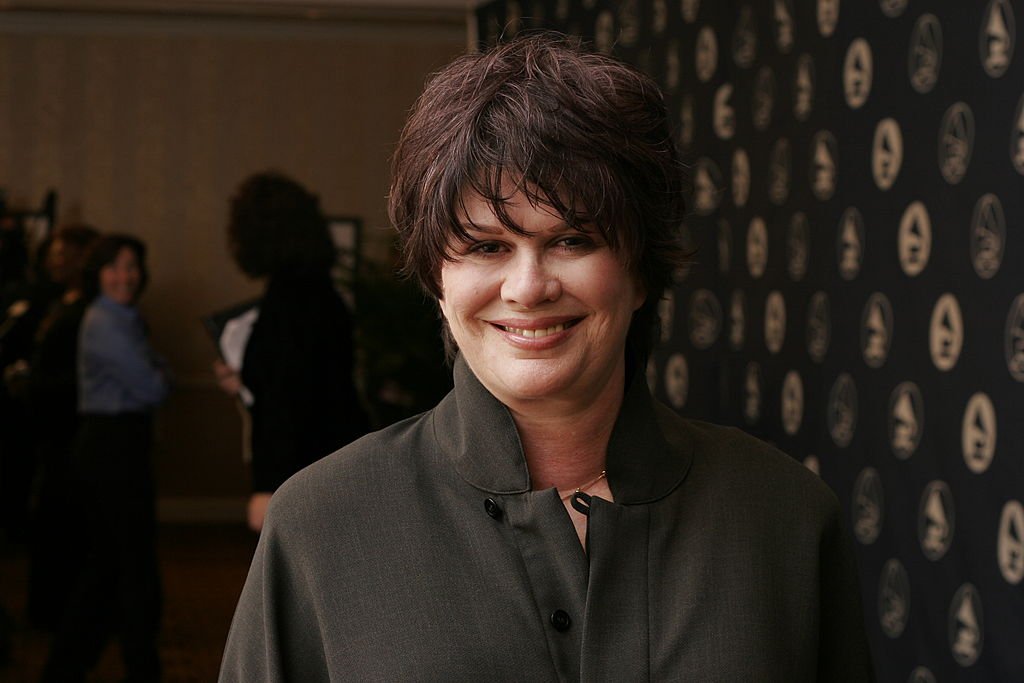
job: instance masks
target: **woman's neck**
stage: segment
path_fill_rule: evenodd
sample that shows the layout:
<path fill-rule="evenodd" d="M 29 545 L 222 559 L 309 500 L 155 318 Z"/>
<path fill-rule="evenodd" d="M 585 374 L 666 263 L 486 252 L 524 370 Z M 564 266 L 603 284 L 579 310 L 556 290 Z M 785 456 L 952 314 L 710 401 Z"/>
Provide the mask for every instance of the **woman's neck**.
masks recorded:
<path fill-rule="evenodd" d="M 594 479 L 604 470 L 609 439 L 623 400 L 624 376 L 620 373 L 605 385 L 599 395 L 583 404 L 573 405 L 552 405 L 547 402 L 525 409 L 511 410 L 521 440 L 534 491 L 555 487 L 560 490 L 572 489 Z"/>

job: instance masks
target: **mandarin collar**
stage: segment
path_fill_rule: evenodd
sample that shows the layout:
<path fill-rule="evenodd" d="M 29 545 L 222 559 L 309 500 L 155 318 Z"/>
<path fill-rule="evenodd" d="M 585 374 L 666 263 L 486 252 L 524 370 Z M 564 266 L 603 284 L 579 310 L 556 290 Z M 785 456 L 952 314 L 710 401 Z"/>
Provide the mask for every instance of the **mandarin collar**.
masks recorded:
<path fill-rule="evenodd" d="M 481 384 L 460 353 L 454 364 L 454 388 L 433 411 L 433 431 L 441 450 L 452 459 L 460 476 L 476 488 L 495 494 L 521 494 L 531 490 L 530 478 L 521 442 L 510 411 Z M 607 480 L 616 503 L 628 505 L 650 503 L 665 497 L 683 481 L 692 463 L 693 442 L 679 426 L 679 419 L 670 410 L 653 399 L 641 372 L 634 371 L 629 379 L 623 402 L 609 441 L 606 464 Z"/>

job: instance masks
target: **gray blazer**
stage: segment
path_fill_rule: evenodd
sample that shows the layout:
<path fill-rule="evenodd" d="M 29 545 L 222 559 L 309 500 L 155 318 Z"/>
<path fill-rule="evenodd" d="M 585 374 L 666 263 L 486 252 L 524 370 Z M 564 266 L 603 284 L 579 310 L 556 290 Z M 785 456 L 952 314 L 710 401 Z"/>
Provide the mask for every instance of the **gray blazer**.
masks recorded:
<path fill-rule="evenodd" d="M 533 491 L 517 433 L 508 410 L 484 389 L 460 358 L 455 367 L 456 388 L 433 410 L 362 439 L 295 475 L 274 496 L 229 635 L 220 681 L 646 681 L 866 681 L 872 678 L 850 545 L 843 532 L 838 501 L 830 489 L 793 459 L 738 431 L 682 419 L 652 399 L 640 373 L 631 381 L 608 448 L 606 473 L 616 502 L 592 499 L 586 554 L 555 489 Z"/>

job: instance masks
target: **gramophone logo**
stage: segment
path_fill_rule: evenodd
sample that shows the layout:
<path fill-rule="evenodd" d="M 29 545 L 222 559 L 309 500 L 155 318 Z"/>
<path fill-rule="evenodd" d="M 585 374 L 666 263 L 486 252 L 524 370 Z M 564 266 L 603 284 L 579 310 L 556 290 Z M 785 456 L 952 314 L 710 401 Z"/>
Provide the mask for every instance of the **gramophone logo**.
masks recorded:
<path fill-rule="evenodd" d="M 951 184 L 958 184 L 966 174 L 972 154 L 975 130 L 973 113 L 965 102 L 957 102 L 949 107 L 942 120 L 939 139 L 939 161 L 940 171 L 944 179 Z"/>
<path fill-rule="evenodd" d="M 887 637 L 894 639 L 902 635 L 908 622 L 910 605 L 910 596 L 909 579 L 905 569 L 900 561 L 894 558 L 886 562 L 883 568 L 879 584 L 878 610 L 881 628 Z"/>
<path fill-rule="evenodd" d="M 670 405 L 677 410 L 684 407 L 688 395 L 689 375 L 686 358 L 680 352 L 670 355 L 665 367 L 665 392 Z"/>
<path fill-rule="evenodd" d="M 775 289 L 767 295 L 765 310 L 765 345 L 772 354 L 778 353 L 781 349 L 784 341 L 786 328 L 786 319 L 785 302 L 782 294 Z"/>
<path fill-rule="evenodd" d="M 892 18 L 900 16 L 905 10 L 909 0 L 880 0 L 880 6 L 883 13 L 888 17 Z"/>
<path fill-rule="evenodd" d="M 844 93 L 847 104 L 853 109 L 858 109 L 866 102 L 870 94 L 873 77 L 872 55 L 870 46 L 864 38 L 857 38 L 850 45 L 845 56 L 843 72 L 843 81 Z"/>
<path fill-rule="evenodd" d="M 1001 265 L 1006 237 L 1006 222 L 1001 202 L 996 195 L 990 193 L 982 196 L 974 207 L 970 248 L 972 264 L 979 277 L 989 279 L 997 273 Z"/>
<path fill-rule="evenodd" d="M 987 75 L 993 78 L 1001 77 L 1006 71 L 1012 60 L 1015 44 L 1015 24 L 1013 10 L 1008 0 L 991 0 L 986 9 L 982 22 L 979 43 L 979 52 L 982 65 Z"/>
<path fill-rule="evenodd" d="M 953 368 L 957 362 L 964 343 L 964 329 L 961 312 L 957 299 L 953 294 L 947 293 L 941 296 L 937 302 L 932 314 L 930 326 L 929 344 L 932 361 L 940 371 L 947 371 Z"/>
<path fill-rule="evenodd" d="M 1007 582 L 1013 585 L 1019 584 L 1024 578 L 1024 508 L 1019 501 L 1011 500 L 1004 505 L 1000 523 L 997 548 L 998 562 L 1002 575 Z"/>
<path fill-rule="evenodd" d="M 789 140 L 780 137 L 775 143 L 772 150 L 768 172 L 768 188 L 769 198 L 775 205 L 783 205 L 788 197 L 790 188 L 791 154 Z"/>
<path fill-rule="evenodd" d="M 830 341 L 830 315 L 827 295 L 822 291 L 818 291 L 811 297 L 808 307 L 806 337 L 808 354 L 814 362 L 821 363 L 826 355 Z"/>
<path fill-rule="evenodd" d="M 748 270 L 752 278 L 760 278 L 765 272 L 768 256 L 768 239 L 765 221 L 760 217 L 754 217 L 749 224 L 746 242 L 746 254 Z"/>
<path fill-rule="evenodd" d="M 929 668 L 925 667 L 919 667 L 910 672 L 910 678 L 907 679 L 906 683 L 937 683 L 935 676 Z"/>
<path fill-rule="evenodd" d="M 807 120 L 813 108 L 815 83 L 814 61 L 809 54 L 804 54 L 798 59 L 793 92 L 794 96 L 793 112 L 796 119 L 802 122 Z"/>
<path fill-rule="evenodd" d="M 722 310 L 717 298 L 709 289 L 697 289 L 691 297 L 689 318 L 690 340 L 694 347 L 702 350 L 711 347 L 717 339 L 721 329 L 722 319 Z"/>
<path fill-rule="evenodd" d="M 854 207 L 848 207 L 840 219 L 838 241 L 838 267 L 841 277 L 848 281 L 856 278 L 860 271 L 864 252 L 864 236 L 865 232 L 863 219 L 859 211 Z"/>
<path fill-rule="evenodd" d="M 908 58 L 908 68 L 910 82 L 915 91 L 922 94 L 930 92 L 937 82 L 942 60 L 942 35 L 941 26 L 936 16 L 932 14 L 923 14 L 917 21 L 911 36 Z"/>
<path fill-rule="evenodd" d="M 731 99 L 734 91 L 732 84 L 724 83 L 715 92 L 713 107 L 713 128 L 717 137 L 723 140 L 731 139 L 735 135 L 736 123 L 735 109 L 731 103 Z"/>
<path fill-rule="evenodd" d="M 751 104 L 753 124 L 757 130 L 765 130 L 770 125 L 775 99 L 775 79 L 771 68 L 764 66 L 758 72 L 754 84 Z"/>
<path fill-rule="evenodd" d="M 750 362 L 747 366 L 745 375 L 743 413 L 748 424 L 755 424 L 760 418 L 761 413 L 762 389 L 762 383 L 761 372 L 759 364 L 755 362 Z"/>
<path fill-rule="evenodd" d="M 933 480 L 925 489 L 919 506 L 918 529 L 919 541 L 924 554 L 930 561 L 938 561 L 947 553 L 954 535 L 955 519 L 952 495 L 948 485 L 940 480 Z"/>
<path fill-rule="evenodd" d="M 688 147 L 693 143 L 695 129 L 694 106 L 692 95 L 687 94 L 682 97 L 680 109 L 680 127 L 679 134 L 681 146 Z"/>
<path fill-rule="evenodd" d="M 949 612 L 948 638 L 952 654 L 956 662 L 963 667 L 968 667 L 974 664 L 980 655 L 983 647 L 984 637 L 982 603 L 976 588 L 970 583 L 964 583 L 954 595 Z"/>
<path fill-rule="evenodd" d="M 1011 137 L 1011 144 L 1010 155 L 1014 166 L 1018 173 L 1024 175 L 1024 95 L 1022 95 L 1018 103 L 1015 118 L 1015 125 Z"/>
<path fill-rule="evenodd" d="M 733 36 L 733 59 L 738 67 L 745 68 L 752 66 L 757 56 L 757 38 L 754 11 L 750 5 L 745 5 L 740 8 L 739 15 Z"/>
<path fill-rule="evenodd" d="M 784 430 L 788 435 L 795 435 L 799 430 L 802 421 L 804 408 L 804 397 L 802 379 L 797 371 L 789 371 L 784 379 L 781 400 L 781 417 Z"/>
<path fill-rule="evenodd" d="M 895 119 L 887 118 L 879 122 L 874 133 L 872 156 L 872 169 L 874 180 L 879 189 L 886 191 L 892 187 L 900 171 L 903 158 L 903 144 L 901 130 Z"/>
<path fill-rule="evenodd" d="M 774 0 L 773 7 L 773 17 L 775 29 L 775 34 L 776 44 L 780 53 L 787 54 L 791 51 L 794 43 L 794 24 L 791 0 Z"/>
<path fill-rule="evenodd" d="M 695 22 L 697 18 L 700 5 L 700 0 L 682 0 L 681 5 L 681 10 L 683 18 L 686 23 L 691 24 Z"/>
<path fill-rule="evenodd" d="M 717 68 L 718 58 L 718 50 L 717 39 L 713 29 L 709 26 L 705 26 L 698 32 L 696 43 L 695 72 L 700 82 L 707 82 L 712 78 Z"/>
<path fill-rule="evenodd" d="M 668 90 L 675 90 L 678 86 L 681 67 L 679 56 L 679 47 L 677 41 L 671 41 L 668 45 L 666 53 L 665 85 Z"/>
<path fill-rule="evenodd" d="M 631 47 L 636 44 L 640 34 L 639 0 L 621 0 L 618 11 L 619 27 L 619 42 L 626 47 Z"/>
<path fill-rule="evenodd" d="M 850 444 L 855 432 L 857 420 L 857 396 L 856 387 L 852 378 L 848 373 L 840 373 L 830 392 L 828 408 L 828 425 L 831 437 L 834 443 L 842 449 Z"/>
<path fill-rule="evenodd" d="M 750 184 L 750 166 L 749 157 L 743 148 L 737 148 L 734 152 L 732 158 L 732 195 L 734 205 L 738 208 L 745 206 L 749 198 Z"/>
<path fill-rule="evenodd" d="M 867 545 L 874 543 L 880 535 L 884 514 L 884 501 L 882 485 L 878 471 L 871 467 L 867 467 L 860 472 L 855 482 L 853 494 L 853 529 L 855 536 L 860 543 Z"/>
<path fill-rule="evenodd" d="M 995 408 L 989 397 L 985 393 L 979 392 L 971 396 L 967 404 L 962 423 L 962 452 L 967 467 L 973 472 L 979 474 L 985 472 L 989 467 L 994 456 L 997 440 L 997 425 Z"/>
<path fill-rule="evenodd" d="M 820 476 L 820 461 L 815 455 L 809 455 L 803 460 L 803 464 L 807 469 L 815 474 Z"/>
<path fill-rule="evenodd" d="M 710 158 L 702 157 L 697 161 L 694 174 L 694 207 L 697 214 L 702 215 L 709 215 L 717 209 L 721 195 L 722 179 L 721 174 L 716 164 Z"/>
<path fill-rule="evenodd" d="M 655 34 L 659 34 L 663 33 L 667 27 L 668 19 L 668 15 L 667 0 L 654 0 L 652 8 L 652 28 Z"/>
<path fill-rule="evenodd" d="M 929 262 L 932 240 L 932 228 L 929 214 L 924 204 L 919 201 L 913 201 L 904 212 L 899 227 L 897 241 L 898 253 L 901 267 L 905 274 L 911 277 L 915 277 L 922 272 Z"/>
<path fill-rule="evenodd" d="M 730 305 L 730 324 L 729 339 L 730 345 L 733 350 L 740 350 L 743 345 L 745 337 L 745 298 L 742 290 L 734 290 L 731 296 Z"/>
<path fill-rule="evenodd" d="M 881 292 L 876 292 L 869 298 L 862 315 L 861 336 L 861 342 L 862 354 L 867 365 L 873 368 L 880 368 L 887 360 L 893 332 L 893 313 L 891 304 L 887 297 Z"/>
<path fill-rule="evenodd" d="M 810 169 L 811 187 L 813 193 L 817 199 L 824 201 L 832 197 L 836 187 L 837 167 L 837 143 L 835 138 L 829 131 L 820 131 L 814 137 L 812 143 L 812 155 Z"/>
<path fill-rule="evenodd" d="M 719 219 L 718 224 L 717 238 L 718 250 L 718 264 L 720 272 L 727 273 L 730 269 L 733 238 L 730 224 L 724 219 Z"/>
<path fill-rule="evenodd" d="M 675 299 L 674 288 L 668 287 L 664 291 L 662 296 L 658 303 L 658 314 L 660 326 L 660 340 L 663 344 L 671 339 L 674 325 Z"/>
<path fill-rule="evenodd" d="M 906 460 L 916 451 L 923 433 L 924 421 L 924 406 L 922 396 L 917 386 L 911 382 L 903 382 L 894 389 L 890 397 L 889 414 L 889 430 L 890 444 L 893 452 L 899 459 Z"/>
<path fill-rule="evenodd" d="M 927 667 L 919 666 L 913 670 L 907 683 L 938 683 L 934 675 Z"/>
<path fill-rule="evenodd" d="M 787 238 L 787 271 L 791 279 L 796 282 L 801 281 L 807 272 L 809 257 L 809 228 L 806 216 L 803 212 L 796 212 L 790 220 Z"/>
<path fill-rule="evenodd" d="M 1005 357 L 1009 373 L 1017 382 L 1024 382 L 1024 293 L 1016 297 L 1011 306 L 1006 325 L 1005 334 Z"/>
<path fill-rule="evenodd" d="M 839 0 L 817 0 L 817 11 L 816 15 L 819 32 L 823 37 L 828 37 L 832 35 L 835 30 L 839 17 Z"/>
<path fill-rule="evenodd" d="M 614 34 L 614 18 L 613 13 L 609 10 L 604 10 L 597 15 L 594 32 L 595 36 L 594 42 L 597 49 L 604 54 L 610 54 L 614 46 L 615 37 Z"/>

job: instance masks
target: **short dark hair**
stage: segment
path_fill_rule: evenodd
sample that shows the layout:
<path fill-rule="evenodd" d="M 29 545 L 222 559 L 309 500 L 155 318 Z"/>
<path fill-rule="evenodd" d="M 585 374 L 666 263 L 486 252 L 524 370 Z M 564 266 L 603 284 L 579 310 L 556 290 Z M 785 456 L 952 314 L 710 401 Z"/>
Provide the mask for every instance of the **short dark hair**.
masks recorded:
<path fill-rule="evenodd" d="M 444 260 L 450 258 L 450 239 L 470 240 L 459 218 L 465 193 L 475 193 L 489 203 L 497 218 L 509 231 L 524 234 L 508 215 L 503 204 L 520 191 L 533 203 L 550 206 L 570 225 L 579 229 L 595 226 L 646 290 L 647 299 L 635 316 L 628 335 L 633 350 L 645 356 L 649 350 L 658 301 L 676 269 L 690 261 L 681 234 L 685 206 L 682 165 L 670 134 L 664 96 L 651 78 L 633 67 L 606 56 L 585 50 L 579 41 L 553 33 L 523 36 L 484 52 L 461 56 L 431 78 L 408 118 L 393 158 L 389 215 L 400 236 L 403 272 L 418 281 L 433 297 L 441 299 L 440 269 Z"/>
<path fill-rule="evenodd" d="M 297 182 L 279 172 L 268 171 L 255 174 L 243 181 L 231 201 L 228 234 L 234 258 L 243 272 L 252 277 L 268 276 L 284 271 L 307 274 L 328 272 L 335 261 L 335 249 L 328 233 L 326 220 L 320 209 L 319 198 Z"/>
<path fill-rule="evenodd" d="M 91 300 L 100 294 L 100 272 L 104 267 L 113 263 L 117 258 L 122 249 L 127 248 L 134 252 L 140 273 L 140 280 L 137 294 L 141 294 L 148 282 L 148 270 L 146 262 L 146 245 L 136 237 L 124 234 L 112 234 L 101 237 L 94 243 L 89 252 L 82 275 L 83 292 L 86 299 Z"/>

